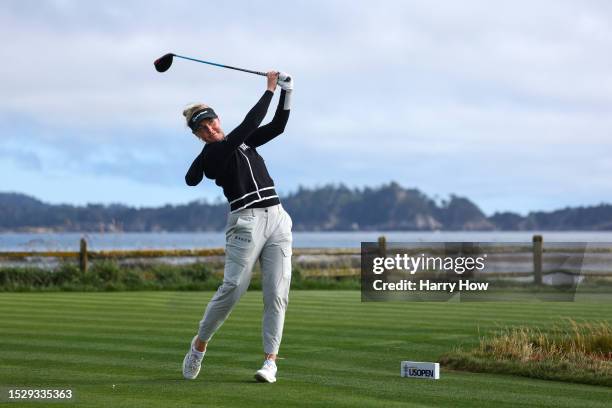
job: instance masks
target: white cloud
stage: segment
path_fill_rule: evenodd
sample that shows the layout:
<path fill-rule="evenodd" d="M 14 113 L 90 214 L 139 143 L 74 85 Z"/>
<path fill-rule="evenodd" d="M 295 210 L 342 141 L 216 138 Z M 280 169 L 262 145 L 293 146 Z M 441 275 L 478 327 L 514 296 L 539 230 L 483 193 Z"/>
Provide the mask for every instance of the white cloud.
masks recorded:
<path fill-rule="evenodd" d="M 567 204 L 557 195 L 546 191 L 575 191 L 580 200 L 612 200 L 610 185 L 600 173 L 610 167 L 612 88 L 612 4 L 601 1 L 537 1 L 493 2 L 480 0 L 458 1 L 387 1 L 375 5 L 365 2 L 292 2 L 282 9 L 261 7 L 248 1 L 206 5 L 200 2 L 80 2 L 74 1 L 6 2 L 0 12 L 0 37 L 11 39 L 0 48 L 1 130 L 0 155 L 26 155 L 41 168 L 56 172 L 80 170 L 92 176 L 98 172 L 143 183 L 159 165 L 183 168 L 197 149 L 181 120 L 180 111 L 187 102 L 202 100 L 215 107 L 227 128 L 238 122 L 263 89 L 265 79 L 179 60 L 165 75 L 153 71 L 152 60 L 168 51 L 254 69 L 278 68 L 290 72 L 296 79 L 294 107 L 284 146 L 268 148 L 285 191 L 302 181 L 341 181 L 358 185 L 371 165 L 368 181 L 390 181 L 407 160 L 421 177 L 428 175 L 438 194 L 455 193 L 484 197 L 483 206 L 505 200 L 509 208 L 545 202 L 552 207 Z M 283 157 L 292 151 L 310 152 L 315 169 L 299 169 L 300 163 Z M 475 155 L 488 163 L 489 182 L 483 183 L 474 161 L 464 160 Z M 434 171 L 438 169 L 463 169 L 463 177 L 450 182 Z M 539 182 L 527 176 L 540 170 L 545 159 L 547 180 Z M 569 166 L 554 157 L 574 157 L 580 152 L 581 165 Z M 28 129 L 27 142 L 15 151 L 22 129 Z M 519 190 L 510 192 L 502 186 L 514 180 Z M 133 160 L 140 167 L 131 171 L 126 163 Z M 519 162 L 518 172 L 503 167 Z M 422 178 L 410 183 L 419 188 Z M 158 182 L 171 185 L 171 177 Z M 578 184 L 567 187 L 568 179 Z"/>

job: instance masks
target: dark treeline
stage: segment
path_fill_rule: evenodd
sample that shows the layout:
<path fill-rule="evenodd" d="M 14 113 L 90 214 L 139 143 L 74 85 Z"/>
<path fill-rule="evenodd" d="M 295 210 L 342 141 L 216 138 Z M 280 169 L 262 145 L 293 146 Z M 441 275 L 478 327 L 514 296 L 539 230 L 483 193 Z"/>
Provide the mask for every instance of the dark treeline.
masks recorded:
<path fill-rule="evenodd" d="M 448 200 L 437 202 L 416 189 L 405 189 L 395 182 L 375 188 L 351 189 L 342 185 L 329 185 L 318 188 L 301 188 L 281 200 L 291 215 L 295 231 L 368 230 L 612 230 L 612 205 L 602 204 L 598 206 L 569 208 L 548 212 L 532 212 L 525 216 L 509 212 L 497 213 L 488 217 L 469 199 L 452 195 Z M 224 228 L 228 209 L 227 204 L 196 201 L 182 205 L 170 205 L 154 208 L 136 208 L 118 204 L 107 205 L 91 204 L 86 206 L 50 205 L 26 195 L 15 193 L 0 193 L 0 231 L 136 231 L 140 232 L 159 231 L 218 231 Z"/>

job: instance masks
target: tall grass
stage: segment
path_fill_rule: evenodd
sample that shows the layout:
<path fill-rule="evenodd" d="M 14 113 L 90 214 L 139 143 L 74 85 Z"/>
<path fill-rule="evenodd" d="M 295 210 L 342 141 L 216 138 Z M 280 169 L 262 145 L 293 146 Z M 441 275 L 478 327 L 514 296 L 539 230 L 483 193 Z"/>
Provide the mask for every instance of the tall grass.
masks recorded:
<path fill-rule="evenodd" d="M 612 327 L 609 321 L 579 323 L 569 318 L 564 324 L 558 324 L 547 330 L 530 327 L 512 327 L 503 329 L 491 336 L 481 338 L 477 348 L 466 351 L 458 349 L 442 358 L 442 363 L 450 368 L 469 371 L 507 373 L 545 379 L 551 379 L 612 386 Z"/>
<path fill-rule="evenodd" d="M 578 323 L 573 320 L 569 319 L 569 325 L 556 326 L 545 332 L 538 328 L 524 327 L 505 329 L 494 337 L 481 339 L 479 347 L 479 353 L 489 355 L 498 360 L 513 359 L 524 362 L 533 361 L 540 361 L 546 359 L 556 359 L 569 361 L 586 357 L 591 360 L 598 361 L 612 361 L 612 328 L 608 322 L 590 323 Z"/>

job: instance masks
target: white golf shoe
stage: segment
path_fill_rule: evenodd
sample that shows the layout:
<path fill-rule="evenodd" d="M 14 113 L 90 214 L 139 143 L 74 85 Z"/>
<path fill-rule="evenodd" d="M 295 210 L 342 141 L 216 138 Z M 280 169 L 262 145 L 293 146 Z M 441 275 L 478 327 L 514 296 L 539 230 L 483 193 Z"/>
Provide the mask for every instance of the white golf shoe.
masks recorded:
<path fill-rule="evenodd" d="M 273 360 L 265 360 L 262 368 L 255 373 L 255 379 L 260 382 L 265 382 L 272 383 L 276 382 L 277 366 Z"/>
<path fill-rule="evenodd" d="M 200 357 L 193 352 L 195 348 L 195 341 L 198 335 L 196 335 L 191 342 L 189 350 L 185 356 L 182 367 L 184 379 L 195 379 L 198 375 L 200 371 L 203 358 L 204 354 Z"/>

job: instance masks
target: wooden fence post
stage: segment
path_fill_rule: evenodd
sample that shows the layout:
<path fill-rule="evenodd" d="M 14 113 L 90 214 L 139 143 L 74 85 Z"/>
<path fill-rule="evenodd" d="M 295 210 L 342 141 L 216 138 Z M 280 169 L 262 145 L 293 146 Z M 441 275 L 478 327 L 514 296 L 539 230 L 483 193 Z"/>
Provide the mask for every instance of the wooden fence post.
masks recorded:
<path fill-rule="evenodd" d="M 380 236 L 378 239 L 378 244 L 379 256 L 384 257 L 386 257 L 387 250 L 386 241 L 386 237 L 384 236 Z"/>
<path fill-rule="evenodd" d="M 80 241 L 79 263 L 79 265 L 80 269 L 83 274 L 87 272 L 88 266 L 87 242 L 85 238 L 81 238 Z"/>
<path fill-rule="evenodd" d="M 541 235 L 533 235 L 533 254 L 534 276 L 534 283 L 538 285 L 542 285 L 542 265 L 543 243 L 543 239 Z"/>

